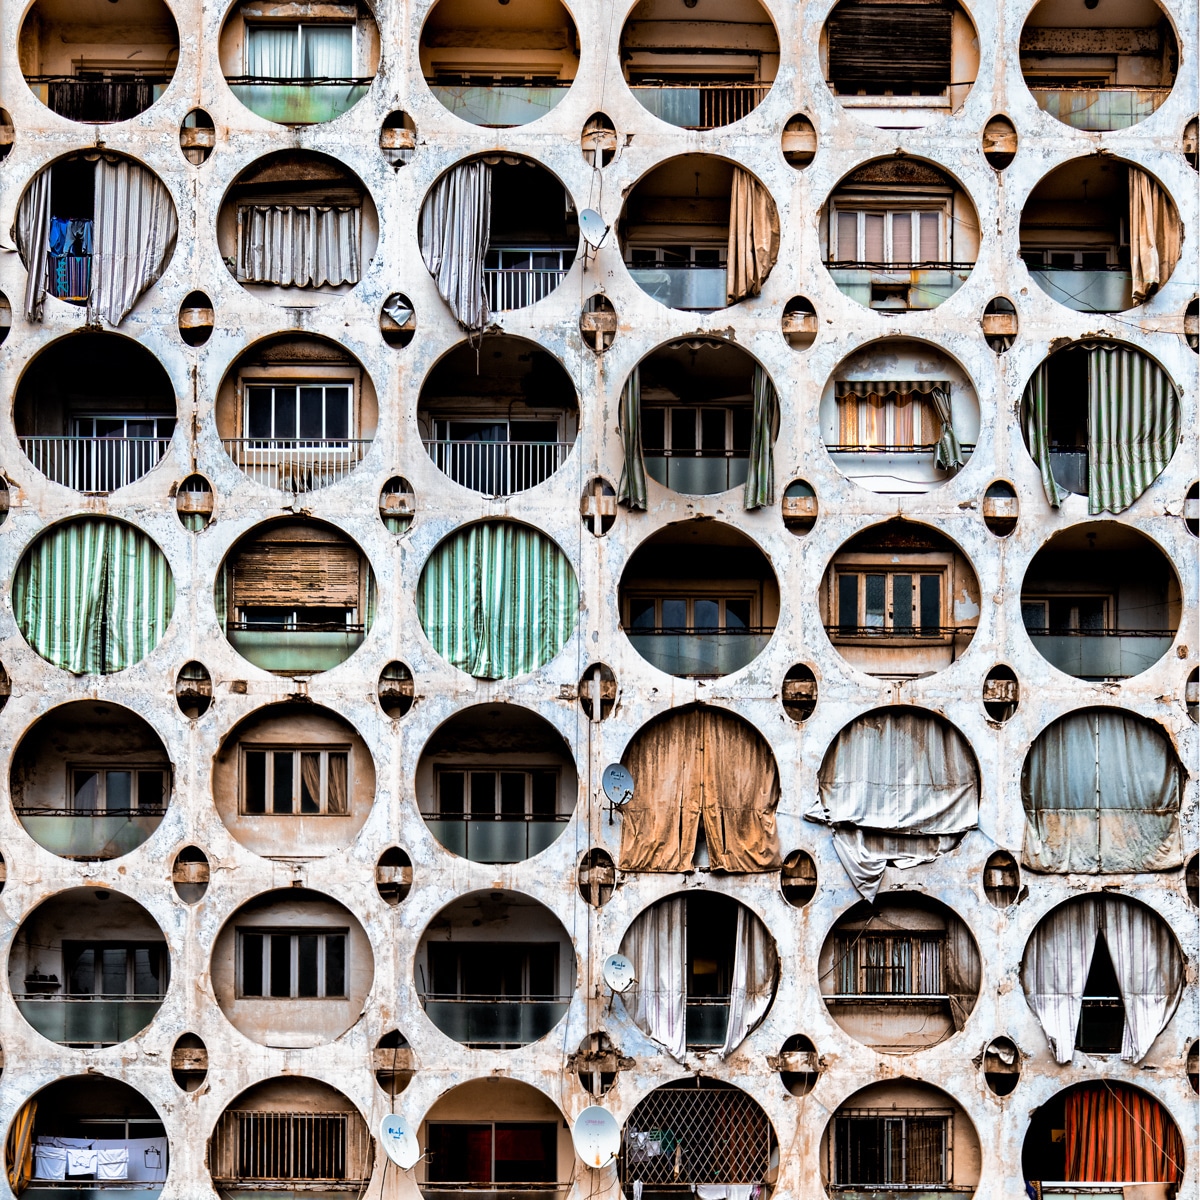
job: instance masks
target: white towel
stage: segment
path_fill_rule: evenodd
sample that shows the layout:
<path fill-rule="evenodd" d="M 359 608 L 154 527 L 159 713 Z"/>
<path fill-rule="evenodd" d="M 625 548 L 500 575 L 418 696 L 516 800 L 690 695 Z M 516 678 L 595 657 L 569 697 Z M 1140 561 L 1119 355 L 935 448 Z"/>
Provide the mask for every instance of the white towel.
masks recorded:
<path fill-rule="evenodd" d="M 118 1148 L 102 1149 L 98 1150 L 97 1178 L 105 1180 L 125 1180 L 128 1176 L 129 1152 L 127 1146 Z"/>
<path fill-rule="evenodd" d="M 98 1153 L 95 1149 L 70 1148 L 66 1150 L 67 1160 L 66 1167 L 68 1175 L 96 1174 Z"/>
<path fill-rule="evenodd" d="M 48 1146 L 38 1143 L 34 1148 L 34 1177 L 41 1179 L 61 1180 L 65 1178 L 67 1153 L 65 1149 Z"/>

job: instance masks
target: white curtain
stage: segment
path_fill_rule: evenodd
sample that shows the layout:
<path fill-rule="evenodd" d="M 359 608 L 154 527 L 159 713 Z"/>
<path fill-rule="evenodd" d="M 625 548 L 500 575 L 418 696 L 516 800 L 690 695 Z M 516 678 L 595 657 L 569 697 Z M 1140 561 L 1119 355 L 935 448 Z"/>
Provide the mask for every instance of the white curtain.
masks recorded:
<path fill-rule="evenodd" d="M 101 157 L 95 167 L 92 283 L 88 306 L 89 321 L 103 316 L 111 325 L 119 325 L 145 291 L 160 277 L 176 246 L 177 218 L 168 190 L 152 172 L 126 158 L 113 162 Z"/>
<path fill-rule="evenodd" d="M 259 27 L 248 30 L 247 55 L 247 74 L 252 77 L 270 79 L 290 79 L 300 76 L 298 57 L 298 31 L 296 25 L 277 27 Z"/>
<path fill-rule="evenodd" d="M 18 208 L 13 232 L 14 240 L 27 269 L 24 308 L 26 319 L 32 322 L 42 320 L 47 281 L 50 224 L 51 218 L 51 169 L 46 167 L 34 177 L 22 196 Z"/>
<path fill-rule="evenodd" d="M 484 261 L 488 250 L 491 212 L 491 168 L 483 161 L 476 160 L 452 168 L 437 181 L 423 205 L 420 218 L 420 243 L 424 262 L 434 279 L 439 292 L 460 324 L 471 333 L 482 330 L 490 318 L 483 282 Z"/>
<path fill-rule="evenodd" d="M 303 287 L 358 283 L 361 267 L 361 207 L 263 205 L 241 207 L 238 211 L 238 281 Z"/>
<path fill-rule="evenodd" d="M 352 56 L 352 28 L 345 25 L 307 25 L 302 30 L 303 46 L 303 77 L 313 79 L 351 77 L 353 73 Z"/>
<path fill-rule="evenodd" d="M 684 1058 L 686 1043 L 686 898 L 681 896 L 659 901 L 637 917 L 628 930 L 622 944 L 622 952 L 634 965 L 636 982 L 631 997 L 626 993 L 625 1004 L 635 1024 L 679 1061 Z"/>
<path fill-rule="evenodd" d="M 738 907 L 729 1015 L 725 1039 L 719 1055 L 725 1059 L 761 1021 L 770 1007 L 777 983 L 778 959 L 773 939 L 762 921 L 743 904 Z"/>

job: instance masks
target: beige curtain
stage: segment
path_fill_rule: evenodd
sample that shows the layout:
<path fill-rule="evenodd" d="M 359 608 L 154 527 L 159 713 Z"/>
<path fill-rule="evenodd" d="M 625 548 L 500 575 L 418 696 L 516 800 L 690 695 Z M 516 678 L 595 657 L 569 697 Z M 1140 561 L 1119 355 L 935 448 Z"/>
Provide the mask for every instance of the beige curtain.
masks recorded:
<path fill-rule="evenodd" d="M 1133 303 L 1138 304 L 1145 302 L 1167 282 L 1177 265 L 1181 250 L 1182 228 L 1177 211 L 1166 192 L 1148 173 L 1131 166 L 1128 173 L 1130 205 L 1130 242 Z"/>
<path fill-rule="evenodd" d="M 720 1052 L 721 1059 L 726 1059 L 764 1018 L 773 1001 L 778 979 L 778 955 L 774 941 L 763 922 L 744 905 L 738 904 L 734 961 L 731 984 L 730 1006 L 725 1039 Z"/>
<path fill-rule="evenodd" d="M 775 759 L 766 741 L 743 719 L 722 710 L 701 710 L 700 730 L 702 757 L 702 810 L 711 868 L 733 872 L 762 872 L 780 869 L 781 862 L 775 815 L 781 793 Z"/>
<path fill-rule="evenodd" d="M 328 788 L 327 811 L 332 814 L 344 815 L 349 812 L 348 799 L 348 756 L 343 753 L 331 753 L 328 758 Z"/>
<path fill-rule="evenodd" d="M 727 303 L 732 304 L 748 297 L 758 295 L 772 268 L 778 252 L 780 231 L 778 214 L 767 190 L 751 174 L 735 166 L 732 183 L 727 261 Z"/>

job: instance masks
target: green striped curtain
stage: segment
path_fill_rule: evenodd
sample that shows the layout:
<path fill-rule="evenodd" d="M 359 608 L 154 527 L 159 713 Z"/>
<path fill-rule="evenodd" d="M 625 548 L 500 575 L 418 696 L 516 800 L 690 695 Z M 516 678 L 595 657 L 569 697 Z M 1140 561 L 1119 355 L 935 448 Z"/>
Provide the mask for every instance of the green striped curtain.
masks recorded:
<path fill-rule="evenodd" d="M 744 492 L 743 507 L 749 510 L 774 503 L 775 490 L 774 481 L 773 444 L 778 431 L 779 417 L 779 403 L 775 386 L 767 373 L 760 365 L 756 365 L 753 378 L 753 409 L 750 454 Z"/>
<path fill-rule="evenodd" d="M 1089 513 L 1121 512 L 1135 501 L 1165 469 L 1180 439 L 1177 391 L 1162 368 L 1142 352 L 1129 346 L 1107 344 L 1088 347 L 1089 427 L 1088 452 L 1089 482 Z"/>
<path fill-rule="evenodd" d="M 1025 389 L 1022 406 L 1022 415 L 1025 437 L 1029 452 L 1040 470 L 1046 496 L 1050 506 L 1058 508 L 1069 493 L 1059 486 L 1053 475 L 1050 448 L 1049 421 L 1049 360 L 1045 360 L 1036 368 Z"/>
<path fill-rule="evenodd" d="M 435 650 L 455 666 L 479 679 L 507 678 L 536 670 L 559 652 L 576 627 L 579 605 L 577 579 L 566 557 L 554 542 L 527 526 L 505 521 L 478 522 L 446 539 L 433 551 L 422 573 L 418 594 L 418 617 Z"/>
<path fill-rule="evenodd" d="M 619 421 L 623 450 L 623 465 L 618 491 L 618 501 L 633 510 L 645 511 L 647 507 L 646 482 L 640 426 L 640 368 L 634 367 L 622 391 L 619 412 Z"/>
<path fill-rule="evenodd" d="M 68 522 L 45 533 L 25 554 L 13 579 L 13 607 L 18 626 L 33 649 L 49 662 L 75 674 L 105 674 L 123 670 L 144 658 L 159 642 L 169 623 L 174 602 L 174 584 L 166 559 L 151 538 L 127 524 L 104 518 L 85 518 Z"/>

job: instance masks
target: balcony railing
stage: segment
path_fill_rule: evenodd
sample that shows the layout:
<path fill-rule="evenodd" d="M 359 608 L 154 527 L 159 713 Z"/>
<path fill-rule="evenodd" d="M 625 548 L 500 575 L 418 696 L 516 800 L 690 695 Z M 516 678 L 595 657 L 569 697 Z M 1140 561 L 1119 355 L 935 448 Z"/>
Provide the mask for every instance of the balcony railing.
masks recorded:
<path fill-rule="evenodd" d="M 15 996 L 18 1009 L 33 1028 L 48 1040 L 61 1044 L 111 1045 L 125 1041 L 137 1035 L 150 1024 L 163 1002 L 163 996 L 81 997 L 37 995 Z"/>
<path fill-rule="evenodd" d="M 824 626 L 831 640 L 860 639 L 864 641 L 910 642 L 914 640 L 935 642 L 944 641 L 960 635 L 974 635 L 975 627 L 913 625 L 909 627 L 888 627 L 836 624 Z"/>
<path fill-rule="evenodd" d="M 483 284 L 489 307 L 493 312 L 523 308 L 547 297 L 558 287 L 567 272 L 566 268 L 537 269 L 532 268 L 486 268 L 483 273 L 484 277 Z"/>
<path fill-rule="evenodd" d="M 371 444 L 371 439 L 222 439 L 222 445 L 228 455 L 245 474 L 260 484 L 296 493 L 309 492 L 340 481 L 348 476 L 362 460 Z"/>
<path fill-rule="evenodd" d="M 841 291 L 864 306 L 902 311 L 933 309 L 948 299 L 963 285 L 975 264 L 954 262 L 921 264 L 887 263 L 845 263 L 829 262 L 828 268 L 835 284 Z"/>
<path fill-rule="evenodd" d="M 1047 267 L 1029 266 L 1030 274 L 1042 289 L 1053 299 L 1075 311 L 1105 313 L 1125 311 L 1133 306 L 1131 273 L 1128 267 L 1116 266 L 1104 268 Z"/>
<path fill-rule="evenodd" d="M 147 474 L 166 455 L 171 443 L 171 438 L 125 437 L 32 436 L 19 438 L 22 450 L 35 468 L 52 481 L 82 492 L 105 494 L 127 485 Z"/>
<path fill-rule="evenodd" d="M 252 663 L 270 672 L 281 674 L 311 674 L 331 669 L 347 659 L 363 642 L 366 630 L 362 625 L 322 629 L 267 628 L 231 622 L 227 626 L 227 639 L 235 650 Z"/>
<path fill-rule="evenodd" d="M 1056 632 L 1028 629 L 1028 633 L 1034 645 L 1047 661 L 1064 672 L 1078 678 L 1093 680 L 1125 679 L 1141 673 L 1157 663 L 1169 650 L 1175 638 L 1174 632 L 1167 630 L 1087 630 Z"/>
<path fill-rule="evenodd" d="M 68 254 L 48 253 L 47 258 L 47 289 L 52 296 L 73 303 L 86 303 L 90 295 L 91 285 L 92 254 Z"/>
<path fill-rule="evenodd" d="M 566 1014 L 570 1000 L 569 996 L 514 1000 L 502 997 L 461 997 L 430 994 L 421 996 L 422 1004 L 430 1020 L 446 1035 L 468 1046 L 478 1048 L 503 1048 L 525 1045 L 544 1037 Z"/>
<path fill-rule="evenodd" d="M 651 450 L 643 457 L 647 474 L 662 485 L 681 493 L 693 495 L 711 495 L 744 485 L 747 477 L 749 460 L 747 454 L 722 451 L 681 451 L 675 453 Z"/>
<path fill-rule="evenodd" d="M 39 75 L 25 78 L 39 100 L 54 112 L 74 121 L 96 124 L 128 120 L 143 112 L 162 95 L 171 77 L 118 76 L 107 78 L 71 76 Z"/>
<path fill-rule="evenodd" d="M 688 1046 L 702 1047 L 723 1045 L 728 1025 L 730 996 L 698 997 L 689 996 L 686 1000 L 685 1017 L 685 1039 Z"/>
<path fill-rule="evenodd" d="M 115 858 L 130 852 L 145 842 L 159 826 L 167 808 L 146 806 L 135 809 L 82 812 L 74 810 L 19 807 L 14 809 L 24 829 L 40 846 L 61 857 L 86 861 Z"/>
<path fill-rule="evenodd" d="M 630 84 L 631 90 L 645 109 L 663 121 L 680 128 L 703 130 L 730 124 L 745 117 L 761 103 L 771 88 L 771 83 L 752 84 L 742 82 L 676 83 L 661 81 Z"/>
<path fill-rule="evenodd" d="M 627 635 L 634 648 L 652 665 L 667 673 L 680 677 L 715 677 L 730 674 L 745 667 L 765 649 L 773 633 L 773 628 L 754 629 L 678 630 L 674 629 L 642 630 L 626 630 Z"/>
<path fill-rule="evenodd" d="M 503 85 L 488 86 L 472 85 L 456 85 L 429 81 L 430 90 L 443 106 L 463 119 L 479 126 L 501 128 L 523 125 L 537 119 L 550 111 L 565 97 L 571 81 L 565 81 L 547 86 Z"/>
<path fill-rule="evenodd" d="M 1131 127 L 1153 114 L 1166 99 L 1172 89 L 1168 87 L 1139 87 L 1117 86 L 1068 88 L 1029 86 L 1038 107 L 1075 129 L 1096 132 L 1113 131 Z"/>
<path fill-rule="evenodd" d="M 267 120 L 286 125 L 304 125 L 328 122 L 348 112 L 368 91 L 372 82 L 372 77 L 325 78 L 318 80 L 298 78 L 227 77 L 226 81 L 235 97 L 253 112 Z"/>
<path fill-rule="evenodd" d="M 869 446 L 826 444 L 833 463 L 842 474 L 886 494 L 921 493 L 952 477 L 960 468 L 943 470 L 936 467 L 934 461 L 935 447 L 931 444 L 900 446 Z M 966 462 L 975 448 L 973 443 L 959 443 L 962 457 Z"/>
<path fill-rule="evenodd" d="M 652 266 L 629 267 L 629 272 L 634 282 L 653 298 L 670 308 L 693 311 L 711 311 L 727 307 L 727 269 L 723 266 L 687 266 L 656 264 Z"/>
<path fill-rule="evenodd" d="M 481 441 L 439 440 L 424 440 L 425 448 L 437 467 L 458 484 L 489 496 L 504 496 L 529 489 L 547 480 L 565 461 L 572 447 L 572 442 Z"/>
<path fill-rule="evenodd" d="M 422 1182 L 418 1184 L 421 1194 L 429 1200 L 565 1200 L 572 1187 L 570 1182 L 518 1182 L 509 1183 L 481 1182 Z"/>
<path fill-rule="evenodd" d="M 432 834 L 450 851 L 471 861 L 483 863 L 513 863 L 532 857 L 548 847 L 556 840 L 570 816 L 538 817 L 506 816 L 482 819 L 468 815 L 422 814 Z"/>
<path fill-rule="evenodd" d="M 219 1119 L 209 1142 L 209 1168 L 214 1182 L 224 1189 L 275 1191 L 301 1194 L 306 1191 L 342 1190 L 361 1193 L 371 1176 L 372 1142 L 366 1124 L 356 1112 L 290 1111 L 261 1111 L 228 1109 Z"/>

